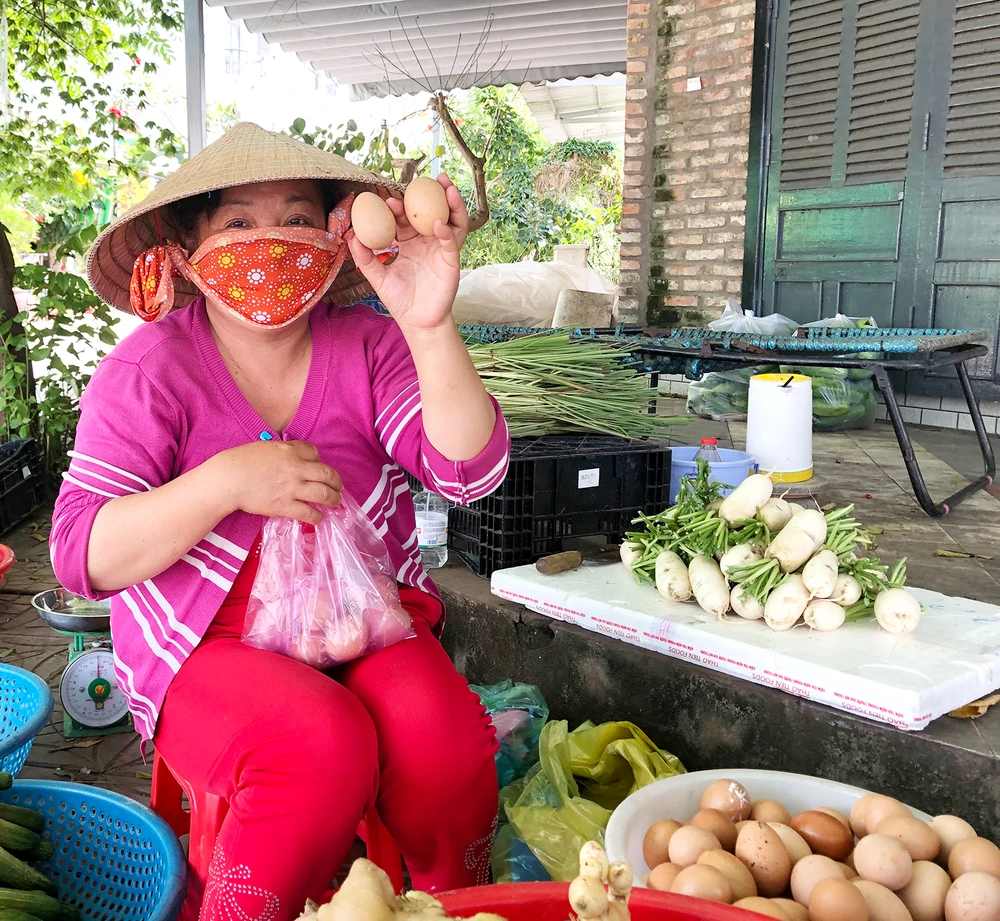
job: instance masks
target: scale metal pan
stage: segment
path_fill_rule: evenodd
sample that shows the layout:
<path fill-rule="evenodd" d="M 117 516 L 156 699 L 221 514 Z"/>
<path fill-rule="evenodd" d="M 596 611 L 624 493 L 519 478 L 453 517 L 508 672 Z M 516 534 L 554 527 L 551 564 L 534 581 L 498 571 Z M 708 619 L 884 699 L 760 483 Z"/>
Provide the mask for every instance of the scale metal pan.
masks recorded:
<path fill-rule="evenodd" d="M 110 602 L 93 602 L 76 595 L 62 588 L 57 588 L 42 592 L 33 597 L 32 604 L 45 622 L 56 630 L 73 633 L 110 633 Z"/>

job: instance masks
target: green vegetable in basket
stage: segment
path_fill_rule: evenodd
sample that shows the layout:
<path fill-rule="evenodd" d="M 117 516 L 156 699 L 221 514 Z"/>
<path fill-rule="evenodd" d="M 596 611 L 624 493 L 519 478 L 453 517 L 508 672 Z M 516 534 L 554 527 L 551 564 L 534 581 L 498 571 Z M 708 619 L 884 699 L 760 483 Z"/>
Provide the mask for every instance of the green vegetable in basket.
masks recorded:
<path fill-rule="evenodd" d="M 0 847 L 17 852 L 25 852 L 34 850 L 38 846 L 41 839 L 39 835 L 29 829 L 0 818 Z"/>
<path fill-rule="evenodd" d="M 54 896 L 58 893 L 57 886 L 48 878 L 13 855 L 0 846 L 0 884 L 13 888 L 24 890 L 39 890 Z"/>
<path fill-rule="evenodd" d="M 40 891 L 24 891 L 6 888 L 0 888 L 0 910 L 18 910 L 34 916 L 41 921 L 80 921 L 80 911 L 74 906 L 56 899 Z"/>
<path fill-rule="evenodd" d="M 36 833 L 40 834 L 44 827 L 45 820 L 43 815 L 36 810 L 19 806 L 4 804 L 0 804 L 0 819 L 19 825 Z"/>

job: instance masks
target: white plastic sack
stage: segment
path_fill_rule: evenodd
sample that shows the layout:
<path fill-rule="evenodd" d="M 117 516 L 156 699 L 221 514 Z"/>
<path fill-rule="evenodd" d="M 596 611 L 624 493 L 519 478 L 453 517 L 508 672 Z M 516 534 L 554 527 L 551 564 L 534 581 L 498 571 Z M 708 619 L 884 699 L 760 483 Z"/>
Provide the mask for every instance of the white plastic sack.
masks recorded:
<path fill-rule="evenodd" d="M 877 324 L 873 318 L 869 317 L 863 318 L 851 317 L 838 313 L 835 317 L 816 321 L 802 325 L 806 327 L 825 328 L 877 328 Z"/>
<path fill-rule="evenodd" d="M 498 325 L 532 328 L 551 328 L 560 294 L 565 290 L 577 290 L 616 296 L 618 287 L 590 268 L 574 266 L 562 263 L 521 262 L 483 266 L 470 272 L 461 278 L 453 310 L 456 323 Z"/>
<path fill-rule="evenodd" d="M 777 336 L 791 336 L 799 325 L 789 318 L 779 314 L 757 317 L 750 311 L 742 311 L 736 300 L 728 299 L 722 317 L 709 323 L 708 328 L 714 331 Z"/>

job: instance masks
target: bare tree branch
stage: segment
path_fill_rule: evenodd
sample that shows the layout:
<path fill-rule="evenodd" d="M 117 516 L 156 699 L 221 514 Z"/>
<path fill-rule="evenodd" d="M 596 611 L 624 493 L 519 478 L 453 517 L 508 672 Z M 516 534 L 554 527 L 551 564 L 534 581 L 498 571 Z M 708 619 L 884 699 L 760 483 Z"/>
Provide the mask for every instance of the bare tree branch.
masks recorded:
<path fill-rule="evenodd" d="M 474 153 L 461 134 L 448 107 L 446 97 L 440 93 L 432 97 L 431 104 L 432 108 L 472 171 L 475 197 L 475 205 L 471 215 L 469 228 L 470 232 L 480 229 L 488 222 L 490 215 L 489 203 L 487 195 L 485 170 L 486 158 Z"/>

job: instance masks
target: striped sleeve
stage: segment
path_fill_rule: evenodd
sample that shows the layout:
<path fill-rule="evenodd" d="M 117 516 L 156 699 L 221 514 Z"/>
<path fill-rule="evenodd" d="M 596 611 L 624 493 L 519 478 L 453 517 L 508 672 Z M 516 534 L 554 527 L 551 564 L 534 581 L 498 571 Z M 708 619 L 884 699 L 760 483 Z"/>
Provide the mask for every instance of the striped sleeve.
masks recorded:
<path fill-rule="evenodd" d="M 375 414 L 375 433 L 386 452 L 395 462 L 415 476 L 428 488 L 452 502 L 462 505 L 485 497 L 497 489 L 506 475 L 510 454 L 510 437 L 505 420 L 495 399 L 496 423 L 490 440 L 477 457 L 463 462 L 450 461 L 439 452 L 425 435 L 422 423 L 420 391 L 415 367 L 406 342 L 395 322 L 390 322 L 376 349 L 372 380 Z"/>
<path fill-rule="evenodd" d="M 110 597 L 118 592 L 97 593 L 90 584 L 87 559 L 91 529 L 101 507 L 112 499 L 148 491 L 170 480 L 177 451 L 180 423 L 176 408 L 146 376 L 138 365 L 108 357 L 102 361 L 82 396 L 74 449 L 55 505 L 49 544 L 53 567 L 60 584 L 74 593 L 93 599 Z"/>

